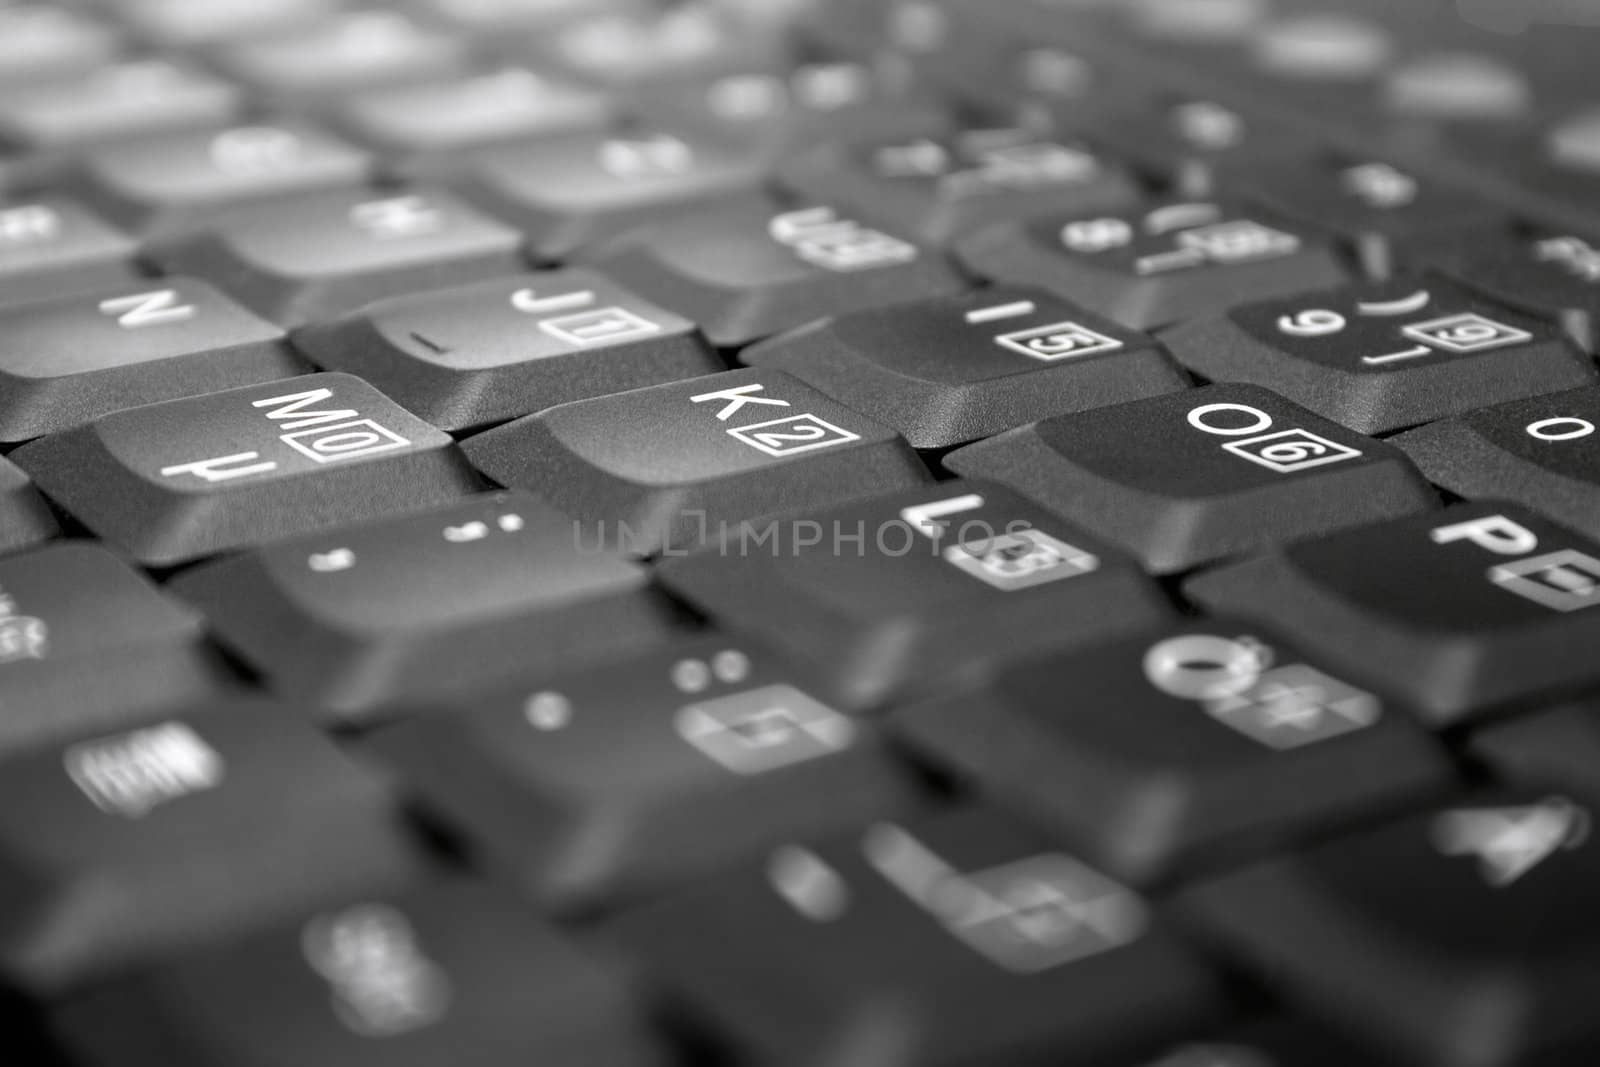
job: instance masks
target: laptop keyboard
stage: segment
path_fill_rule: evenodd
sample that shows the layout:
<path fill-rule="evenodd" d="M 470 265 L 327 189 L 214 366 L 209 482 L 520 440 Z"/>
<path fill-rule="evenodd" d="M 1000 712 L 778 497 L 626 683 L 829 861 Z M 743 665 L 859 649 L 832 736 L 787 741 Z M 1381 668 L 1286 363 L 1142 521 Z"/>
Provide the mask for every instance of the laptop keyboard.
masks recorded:
<path fill-rule="evenodd" d="M 1600 756 L 1600 89 L 1592 70 L 1597 18 L 1582 6 L 1461 0 L 344 0 L 18 0 L 0 13 L 0 1064 L 51 1067 L 1578 1067 L 1597 1061 Z"/>

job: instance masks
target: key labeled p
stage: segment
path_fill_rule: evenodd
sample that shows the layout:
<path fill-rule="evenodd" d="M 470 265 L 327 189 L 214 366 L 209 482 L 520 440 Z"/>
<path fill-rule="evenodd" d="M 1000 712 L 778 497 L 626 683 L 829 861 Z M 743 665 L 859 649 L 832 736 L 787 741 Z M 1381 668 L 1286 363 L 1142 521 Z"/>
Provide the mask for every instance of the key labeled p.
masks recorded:
<path fill-rule="evenodd" d="M 1502 515 L 1498 514 L 1447 526 L 1435 528 L 1429 536 L 1435 544 L 1448 544 L 1466 540 L 1487 551 L 1502 555 L 1525 555 L 1536 550 L 1539 542 L 1536 535 L 1521 525 Z"/>

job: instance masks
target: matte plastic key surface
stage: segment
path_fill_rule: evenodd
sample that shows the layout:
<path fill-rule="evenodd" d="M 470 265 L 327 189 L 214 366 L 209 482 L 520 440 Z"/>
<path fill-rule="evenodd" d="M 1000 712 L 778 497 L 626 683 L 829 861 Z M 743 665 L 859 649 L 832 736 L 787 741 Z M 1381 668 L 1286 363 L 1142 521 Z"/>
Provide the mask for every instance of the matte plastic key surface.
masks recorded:
<path fill-rule="evenodd" d="M 85 541 L 66 541 L 0 557 L 0 755 L 92 731 L 140 722 L 169 708 L 206 698 L 233 686 L 233 676 L 205 638 L 204 622 L 197 612 L 164 595 L 142 574 L 97 544 Z"/>
<path fill-rule="evenodd" d="M 448 286 L 525 269 L 518 232 L 487 217 L 446 192 L 428 189 L 391 193 L 354 189 L 305 194 L 236 210 L 216 229 L 152 244 L 149 255 L 164 271 L 204 276 L 268 319 L 290 326 L 334 316 L 389 295 Z"/>
<path fill-rule="evenodd" d="M 792 839 L 808 839 L 907 814 L 923 806 L 919 791 L 872 723 L 848 716 L 821 698 L 807 675 L 768 650 L 742 638 L 714 636 L 616 660 L 601 668 L 529 675 L 530 683 L 439 705 L 441 714 L 423 715 L 374 735 L 363 749 L 391 770 L 419 809 L 465 841 L 466 850 L 548 909 L 569 913 L 591 911 L 689 884 Z"/>
<path fill-rule="evenodd" d="M 345 374 L 318 374 L 139 407 L 106 415 L 84 426 L 38 440 L 11 454 L 45 493 L 101 537 L 146 564 L 167 566 L 231 548 L 459 498 L 480 485 L 447 435 L 417 419 L 361 380 Z"/>
<path fill-rule="evenodd" d="M 0 206 L 0 306 L 97 289 L 126 281 L 137 275 L 132 262 L 138 246 L 131 236 L 72 201 L 50 196 L 36 199 L 14 200 Z"/>
<path fill-rule="evenodd" d="M 1506 308 L 1455 285 L 1439 275 L 1424 273 L 1253 303 L 1176 326 L 1159 336 L 1183 365 L 1212 380 L 1246 382 L 1269 388 L 1329 419 L 1363 433 L 1385 433 L 1508 400 L 1600 382 L 1592 363 L 1557 327 Z"/>
<path fill-rule="evenodd" d="M 593 130 L 538 137 L 472 152 L 452 183 L 462 196 L 526 233 L 532 254 L 543 260 L 562 260 L 643 224 L 672 219 L 687 209 L 713 204 L 729 197 L 756 197 L 763 175 L 762 161 L 747 148 L 690 130 L 636 129 L 624 131 Z"/>
<path fill-rule="evenodd" d="M 1188 384 L 1185 375 L 1152 340 L 1039 290 L 1006 287 L 983 289 L 968 295 L 901 303 L 839 316 L 757 344 L 739 354 L 745 364 L 782 370 L 858 410 L 871 412 L 900 432 L 916 448 L 937 449 L 958 445 L 1046 417 L 1181 390 Z"/>
<path fill-rule="evenodd" d="M 1158 624 L 1171 613 L 1160 593 L 1130 562 L 1056 515 L 995 485 L 949 482 L 751 522 L 716 547 L 659 565 L 661 581 L 731 631 L 755 634 L 809 663 L 846 699 L 868 705 L 970 680 L 998 663 L 1046 651 L 1070 648 Z"/>
<path fill-rule="evenodd" d="M 10 89 L 30 81 L 78 77 L 109 61 L 119 51 L 120 41 L 114 28 L 82 12 L 61 7 L 31 4 L 13 6 L 0 13 L 0 83 Z"/>
<path fill-rule="evenodd" d="M 1132 328 L 1147 330 L 1254 300 L 1340 284 L 1347 274 L 1333 248 L 1308 230 L 1252 207 L 1208 201 L 1169 201 L 1132 211 L 1100 215 L 1066 212 L 995 224 L 962 237 L 954 247 L 961 264 L 976 274 L 995 282 L 1039 286 Z"/>
<path fill-rule="evenodd" d="M 0 964 L 10 981 L 35 993 L 59 993 L 175 951 L 267 923 L 350 893 L 394 888 L 421 873 L 421 861 L 402 825 L 390 792 L 375 776 L 348 759 L 289 708 L 259 702 L 210 706 L 0 760 L 6 804 L 0 806 L 0 896 L 8 902 L 0 928 Z"/>
<path fill-rule="evenodd" d="M 0 459 L 0 551 L 9 552 L 54 537 L 60 530 L 48 506 L 24 471 L 8 460 Z"/>
<path fill-rule="evenodd" d="M 754 200 L 700 211 L 635 232 L 599 249 L 587 261 L 620 284 L 697 322 L 715 345 L 738 346 L 820 318 L 895 302 L 957 293 L 967 288 L 962 276 L 933 252 L 866 224 L 831 206 L 786 207 L 776 201 Z"/>
<path fill-rule="evenodd" d="M 895 712 L 896 730 L 936 764 L 959 774 L 984 794 L 1057 833 L 1086 859 L 1139 886 L 1165 882 L 1181 872 L 1228 863 L 1392 813 L 1449 790 L 1455 774 L 1442 749 L 1400 708 L 1318 666 L 1321 660 L 1263 630 L 1231 619 L 1200 620 L 1085 650 L 999 670 L 991 683 L 972 695 L 941 695 Z"/>
<path fill-rule="evenodd" d="M 385 705 L 411 705 L 518 676 L 619 655 L 630 648 L 659 642 L 675 633 L 675 610 L 650 584 L 645 568 L 609 553 L 584 550 L 579 525 L 536 498 L 519 492 L 473 497 L 442 507 L 290 540 L 195 568 L 176 578 L 172 590 L 202 608 L 220 638 L 260 672 L 271 689 L 319 706 L 341 721 L 366 721 Z"/>
<path fill-rule="evenodd" d="M 83 1067 L 171 1062 L 196 1067 L 497 1067 L 522 1063 L 551 1067 L 661 1067 L 666 1062 L 622 973 L 537 917 L 510 893 L 482 883 L 442 881 L 405 892 L 354 895 L 249 936 L 200 947 L 95 989 L 53 1013 L 54 1030 Z"/>
<path fill-rule="evenodd" d="M 294 334 L 295 346 L 324 368 L 356 373 L 433 425 L 452 431 L 480 428 L 568 402 L 721 371 L 724 366 L 688 319 L 656 306 L 588 270 L 569 270 L 515 275 L 466 286 L 380 300 L 340 320 L 306 327 Z"/>
<path fill-rule="evenodd" d="M 1600 685 L 1600 671 L 1590 649 L 1600 630 L 1600 545 L 1518 506 L 1499 502 L 1480 502 L 1342 532 L 1199 575 L 1185 583 L 1185 594 L 1206 609 L 1261 620 L 1326 658 L 1331 667 L 1354 682 L 1402 699 L 1433 725 L 1452 725 L 1524 701 Z"/>
<path fill-rule="evenodd" d="M 1490 498 L 1512 500 L 1600 540 L 1600 467 L 1595 463 L 1600 443 L 1594 436 L 1600 423 L 1600 387 L 1591 386 L 1540 395 L 1484 408 L 1409 431 L 1393 439 L 1431 482 L 1467 499 Z"/>
<path fill-rule="evenodd" d="M 881 821 L 851 834 L 774 849 L 764 862 L 622 917 L 612 929 L 681 1016 L 721 1035 L 744 1062 L 824 1067 L 871 1063 L 876 1067 L 1098 1067 L 1159 1048 L 1223 1011 L 1216 980 L 1171 933 L 1157 908 L 1037 834 L 984 808 L 966 808 L 909 822 Z"/>
<path fill-rule="evenodd" d="M 54 154 L 80 149 L 99 142 L 224 124 L 233 120 L 242 109 L 242 92 L 236 85 L 189 65 L 154 57 L 136 57 L 101 66 L 82 78 L 46 81 L 9 89 L 0 100 L 0 139 L 41 153 Z"/>
<path fill-rule="evenodd" d="M 940 246 L 987 223 L 1046 213 L 1116 211 L 1137 205 L 1142 189 L 1125 169 L 1078 142 L 1055 140 L 1024 128 L 967 129 L 937 138 L 926 136 L 824 145 L 788 160 L 778 171 L 781 184 L 809 201 L 835 204 L 871 221 Z"/>
<path fill-rule="evenodd" d="M 1460 243 L 1439 254 L 1438 269 L 1462 285 L 1530 313 L 1558 322 L 1587 353 L 1600 352 L 1600 242 L 1569 233 L 1548 232 Z"/>
<path fill-rule="evenodd" d="M 160 401 L 294 376 L 308 368 L 289 348 L 284 331 L 250 313 L 203 282 L 190 278 L 161 278 L 61 299 L 37 301 L 11 308 L 0 307 L 0 441 L 18 442 L 79 426 L 109 412 Z"/>
<path fill-rule="evenodd" d="M 227 210 L 265 200 L 329 188 L 362 186 L 373 166 L 369 154 L 320 129 L 300 122 L 259 123 L 133 139 L 95 148 L 85 153 L 68 177 L 67 185 L 114 221 L 146 237 L 166 236 L 215 222 Z"/>
<path fill-rule="evenodd" d="M 747 368 L 552 407 L 466 440 L 461 447 L 474 467 L 499 483 L 536 492 L 579 521 L 584 544 L 645 556 L 667 551 L 678 554 L 704 543 L 713 543 L 743 520 L 781 510 L 824 504 L 930 481 L 926 468 L 898 435 L 780 372 Z"/>
<path fill-rule="evenodd" d="M 944 458 L 945 467 L 962 475 L 996 480 L 1056 510 L 1136 556 L 1152 573 L 1171 573 L 1289 541 L 1428 510 L 1437 505 L 1437 495 L 1397 449 L 1328 422 L 1266 390 L 1251 386 L 1217 385 L 1048 419 L 962 448 Z"/>
<path fill-rule="evenodd" d="M 1216 948 L 1242 964 L 1298 1009 L 1404 1063 L 1459 1067 L 1563 1067 L 1591 1061 L 1600 1049 L 1589 993 L 1600 970 L 1600 939 L 1591 920 L 1591 905 L 1600 876 L 1600 843 L 1588 833 L 1590 809 L 1563 794 L 1530 788 L 1467 794 L 1382 826 L 1296 854 L 1286 855 L 1194 887 L 1179 898 L 1179 915 Z"/>

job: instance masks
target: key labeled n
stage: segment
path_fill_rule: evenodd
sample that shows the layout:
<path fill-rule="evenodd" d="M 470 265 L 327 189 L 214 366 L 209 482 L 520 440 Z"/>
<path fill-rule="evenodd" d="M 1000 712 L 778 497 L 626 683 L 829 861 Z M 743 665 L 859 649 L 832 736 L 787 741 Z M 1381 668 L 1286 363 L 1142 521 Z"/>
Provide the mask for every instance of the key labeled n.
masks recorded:
<path fill-rule="evenodd" d="M 194 304 L 184 303 L 176 290 L 162 289 L 107 299 L 98 303 L 98 310 L 103 314 L 114 318 L 123 329 L 133 329 L 170 324 L 190 320 L 198 313 Z"/>

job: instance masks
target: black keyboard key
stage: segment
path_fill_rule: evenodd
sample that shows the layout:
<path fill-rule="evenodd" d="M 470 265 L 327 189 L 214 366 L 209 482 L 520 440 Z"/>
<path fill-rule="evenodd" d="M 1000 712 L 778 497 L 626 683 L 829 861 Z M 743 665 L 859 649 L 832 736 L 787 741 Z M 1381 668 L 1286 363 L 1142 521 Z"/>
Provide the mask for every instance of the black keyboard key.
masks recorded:
<path fill-rule="evenodd" d="M 589 271 L 571 270 L 513 276 L 430 293 L 394 297 L 371 304 L 343 320 L 304 328 L 295 334 L 295 345 L 323 368 L 355 373 L 431 424 L 450 431 L 477 429 L 563 403 L 721 371 L 725 367 L 687 319 L 649 303 Z"/>
<path fill-rule="evenodd" d="M 202 282 L 186 278 L 165 278 L 83 295 L 0 309 L 0 441 L 17 442 L 79 426 L 114 410 L 293 376 L 306 367 L 289 349 L 285 332 L 242 308 Z"/>
<path fill-rule="evenodd" d="M 579 17 L 527 33 L 524 42 L 509 34 L 505 43 L 539 67 L 546 67 L 609 90 L 648 92 L 652 87 L 708 78 L 728 73 L 781 69 L 790 61 L 784 40 L 769 30 L 746 26 L 710 5 L 644 5 L 642 10 L 589 10 Z"/>
<path fill-rule="evenodd" d="M 1162 624 L 1171 611 L 1157 590 L 1132 564 L 1058 517 L 996 486 L 958 481 L 760 521 L 732 533 L 724 545 L 684 558 L 665 560 L 656 572 L 665 584 L 730 631 L 755 635 L 810 663 L 851 703 L 871 704 L 964 681 L 1001 661 L 1071 647 Z"/>
<path fill-rule="evenodd" d="M 1338 533 L 1199 576 L 1186 583 L 1185 592 L 1209 610 L 1258 618 L 1325 656 L 1332 667 L 1356 682 L 1403 699 L 1432 723 L 1446 726 L 1524 699 L 1600 683 L 1600 670 L 1588 648 L 1600 634 L 1600 597 L 1600 546 L 1519 507 L 1480 503 Z"/>
<path fill-rule="evenodd" d="M 1565 791 L 1591 802 L 1600 802 L 1600 704 L 1588 697 L 1544 711 L 1518 717 L 1475 730 L 1468 741 L 1467 752 L 1499 782 Z"/>
<path fill-rule="evenodd" d="M 387 295 L 451 285 L 522 270 L 521 237 L 512 229 L 486 217 L 449 194 L 434 189 L 387 195 L 356 189 L 307 194 L 233 211 L 217 229 L 154 245 L 150 255 L 166 271 L 208 277 L 263 316 L 289 326 L 334 316 Z"/>
<path fill-rule="evenodd" d="M 1316 143 L 1309 136 L 1281 123 L 1244 113 L 1211 99 L 1190 98 L 1140 103 L 1131 108 L 1112 105 L 1097 113 L 1071 101 L 1057 110 L 1058 124 L 1125 159 L 1178 196 L 1199 199 L 1215 196 L 1231 179 L 1254 174 L 1276 162 L 1303 157 L 1312 152 Z"/>
<path fill-rule="evenodd" d="M 1474 241 L 1467 238 L 1440 253 L 1439 269 L 1456 281 L 1500 301 L 1560 324 L 1586 352 L 1600 354 L 1600 244 L 1569 233 L 1505 239 L 1483 238 Z"/>
<path fill-rule="evenodd" d="M 1486 232 L 1506 225 L 1506 216 L 1485 200 L 1417 177 L 1386 162 L 1318 161 L 1274 168 L 1247 180 L 1251 194 L 1275 212 L 1338 238 L 1353 254 L 1367 277 L 1378 280 L 1390 278 L 1399 265 L 1424 254 L 1433 242 L 1467 239 L 1482 243 Z"/>
<path fill-rule="evenodd" d="M 328 899 L 395 886 L 421 870 L 387 787 L 302 721 L 295 709 L 254 703 L 212 706 L 127 730 L 15 755 L 0 763 L 0 788 L 10 801 L 0 807 L 0 888 L 9 904 L 0 933 L 0 962 L 9 980 L 31 991 L 55 994 L 174 951 L 279 919 Z"/>
<path fill-rule="evenodd" d="M 255 34 L 222 44 L 214 52 L 214 63 L 226 74 L 275 104 L 292 108 L 323 103 L 333 96 L 373 86 L 423 80 L 454 73 L 466 66 L 467 42 L 447 31 L 425 26 L 396 10 L 369 9 L 348 12 L 268 35 Z"/>
<path fill-rule="evenodd" d="M 420 421 L 358 378 L 341 374 L 317 374 L 118 411 L 79 428 L 37 440 L 12 454 L 44 492 L 102 538 L 151 566 L 173 564 L 232 548 L 454 499 L 479 486 L 448 435 Z"/>
<path fill-rule="evenodd" d="M 0 459 L 0 552 L 11 552 L 54 537 L 60 532 L 51 512 L 25 472 L 6 459 Z"/>
<path fill-rule="evenodd" d="M 0 558 L 0 707 L 0 752 L 9 752 L 98 729 L 111 729 L 139 721 L 162 710 L 211 696 L 230 686 L 231 675 L 205 641 L 204 624 L 198 613 L 162 595 L 145 577 L 99 546 L 83 541 L 67 541 Z"/>
<path fill-rule="evenodd" d="M 1255 866 L 1193 889 L 1180 900 L 1181 914 L 1301 1010 L 1407 1063 L 1457 1067 L 1550 1067 L 1587 1062 L 1600 1052 L 1600 1040 L 1585 978 L 1600 966 L 1600 939 L 1591 920 L 1593 896 L 1600 885 L 1600 843 L 1587 833 L 1590 813 L 1564 795 L 1518 790 L 1470 795 L 1380 828 Z"/>
<path fill-rule="evenodd" d="M 511 877 L 541 906 L 567 913 L 590 911 L 683 885 L 790 840 L 828 835 L 913 811 L 920 799 L 909 777 L 889 755 L 874 725 L 847 717 L 817 697 L 804 678 L 767 651 L 728 638 L 710 638 L 591 670 L 543 675 L 537 685 L 472 698 L 443 714 L 421 717 L 379 733 L 366 747 L 374 758 L 388 763 L 423 813 L 464 839 L 468 853 Z"/>
<path fill-rule="evenodd" d="M 615 107 L 607 97 L 592 89 L 551 78 L 521 67 L 508 67 L 439 81 L 367 89 L 341 100 L 332 111 L 332 121 L 351 136 L 385 154 L 389 170 L 410 175 L 443 173 L 464 167 L 461 152 L 488 144 L 605 127 L 615 119 Z"/>
<path fill-rule="evenodd" d="M 919 449 L 949 448 L 1053 415 L 1183 390 L 1187 377 L 1154 341 L 1036 289 L 990 288 L 961 297 L 910 302 L 845 314 L 756 345 L 739 354 L 745 364 L 784 371 L 857 410 L 873 412 Z"/>
<path fill-rule="evenodd" d="M 936 255 L 901 238 L 872 228 L 828 206 L 789 209 L 764 199 L 704 210 L 636 232 L 600 249 L 592 258 L 593 265 L 626 287 L 697 322 L 716 345 L 737 346 L 827 316 L 895 302 L 956 293 L 967 288 L 961 276 Z"/>
<path fill-rule="evenodd" d="M 502 1067 L 517 1064 L 660 1067 L 664 1060 L 644 1026 L 622 974 L 535 916 L 510 894 L 481 884 L 444 882 L 403 893 L 362 896 L 328 906 L 301 919 L 221 944 L 203 946 L 99 988 L 61 1007 L 53 1016 L 54 1030 L 83 1067 L 173 1062 L 192 1067 L 351 1067 Z"/>
<path fill-rule="evenodd" d="M 798 155 L 779 169 L 780 182 L 807 201 L 835 204 L 867 221 L 941 245 L 985 224 L 1045 213 L 1115 212 L 1138 205 L 1141 189 L 1127 171 L 1081 144 L 1054 140 L 1020 129 L 965 129 L 944 137 L 897 138 L 865 143 L 844 141 Z"/>
<path fill-rule="evenodd" d="M 1163 917 L 1138 896 L 1023 828 L 983 809 L 965 809 L 910 824 L 887 822 L 810 847 L 795 845 L 774 850 L 762 867 L 726 875 L 680 896 L 623 917 L 613 929 L 682 1016 L 724 1036 L 744 1062 L 824 1064 L 869 1063 L 879 1067 L 987 1067 L 1001 1063 L 1099 1067 L 1159 1046 L 1221 1013 L 1215 980 L 1168 931 Z"/>
<path fill-rule="evenodd" d="M 1270 1015 L 1250 1018 L 1207 1032 L 1204 1036 L 1174 1045 L 1166 1053 L 1124 1067 L 1353 1067 L 1404 1067 L 1402 1061 L 1373 1053 L 1372 1049 L 1352 1042 L 1349 1034 L 1323 1026 L 1314 1025 L 1297 1016 Z"/>
<path fill-rule="evenodd" d="M 361 186 L 372 168 L 368 154 L 317 128 L 300 123 L 242 125 L 129 140 L 101 146 L 83 154 L 68 186 L 116 223 L 148 237 L 164 237 L 216 221 L 226 210 L 259 201 L 329 188 Z"/>
<path fill-rule="evenodd" d="M 1085 651 L 1005 669 L 978 695 L 944 696 L 896 712 L 896 728 L 935 763 L 972 781 L 983 794 L 1049 826 L 1088 861 L 1139 886 L 1167 880 L 1179 873 L 1280 849 L 1287 844 L 1405 808 L 1420 798 L 1449 788 L 1451 763 L 1406 712 L 1318 667 L 1318 660 L 1265 632 L 1229 620 L 1205 620 Z"/>
<path fill-rule="evenodd" d="M 234 120 L 243 106 L 240 88 L 211 74 L 164 59 L 145 57 L 125 60 L 98 68 L 88 76 L 10 88 L 0 100 L 0 139 L 42 154 L 56 155 L 104 141 L 226 124 Z"/>
<path fill-rule="evenodd" d="M 641 130 L 620 133 L 598 130 L 537 138 L 474 152 L 454 184 L 461 195 L 525 232 L 533 255 L 547 261 L 562 260 L 631 229 L 731 197 L 755 197 L 763 176 L 762 162 L 748 149 L 687 131 Z"/>
<path fill-rule="evenodd" d="M 644 567 L 609 554 L 582 551 L 574 521 L 526 493 L 474 497 L 451 505 L 286 541 L 194 568 L 173 580 L 172 591 L 202 608 L 219 638 L 259 672 L 270 688 L 290 699 L 314 704 L 345 720 L 368 720 L 384 705 L 414 704 L 514 677 L 620 654 L 631 648 L 660 641 L 674 633 L 675 610 L 651 585 Z"/>
<path fill-rule="evenodd" d="M 1495 498 L 1514 501 L 1592 537 L 1600 540 L 1600 471 L 1595 461 L 1600 441 L 1593 438 L 1600 423 L 1600 389 L 1594 386 L 1541 395 L 1477 410 L 1411 430 L 1393 439 L 1431 482 L 1467 499 Z"/>
<path fill-rule="evenodd" d="M 956 243 L 957 258 L 974 273 L 994 281 L 1039 286 L 1135 329 L 1150 329 L 1254 300 L 1343 283 L 1347 275 L 1333 248 L 1303 229 L 1254 209 L 1209 202 L 1170 202 L 1136 212 L 1095 217 L 1066 213 L 999 224 L 974 232 Z"/>
<path fill-rule="evenodd" d="M 1171 573 L 1289 541 L 1424 511 L 1436 505 L 1437 496 L 1398 450 L 1328 422 L 1266 390 L 1250 386 L 1220 385 L 1053 418 L 971 445 L 946 456 L 943 465 L 961 475 L 996 480 L 1069 517 L 1138 558 L 1153 573 Z"/>
<path fill-rule="evenodd" d="M 1599 379 L 1590 361 L 1556 327 L 1494 304 L 1432 273 L 1269 300 L 1182 324 L 1160 335 L 1178 360 L 1198 374 L 1217 381 L 1247 382 L 1269 388 L 1336 422 L 1363 433 L 1388 432 L 1526 396 L 1595 383 Z"/>
<path fill-rule="evenodd" d="M 461 445 L 472 464 L 499 484 L 533 490 L 578 520 L 584 542 L 640 555 L 682 551 L 718 537 L 744 519 L 791 508 L 814 507 L 930 480 L 927 470 L 899 436 L 780 373 L 749 368 L 559 405 L 469 439 Z"/>
<path fill-rule="evenodd" d="M 76 292 L 86 292 L 124 282 L 136 275 L 132 262 L 137 246 L 132 238 L 77 204 L 51 196 L 35 200 L 15 201 L 0 207 L 0 305 L 26 302 Z"/>

